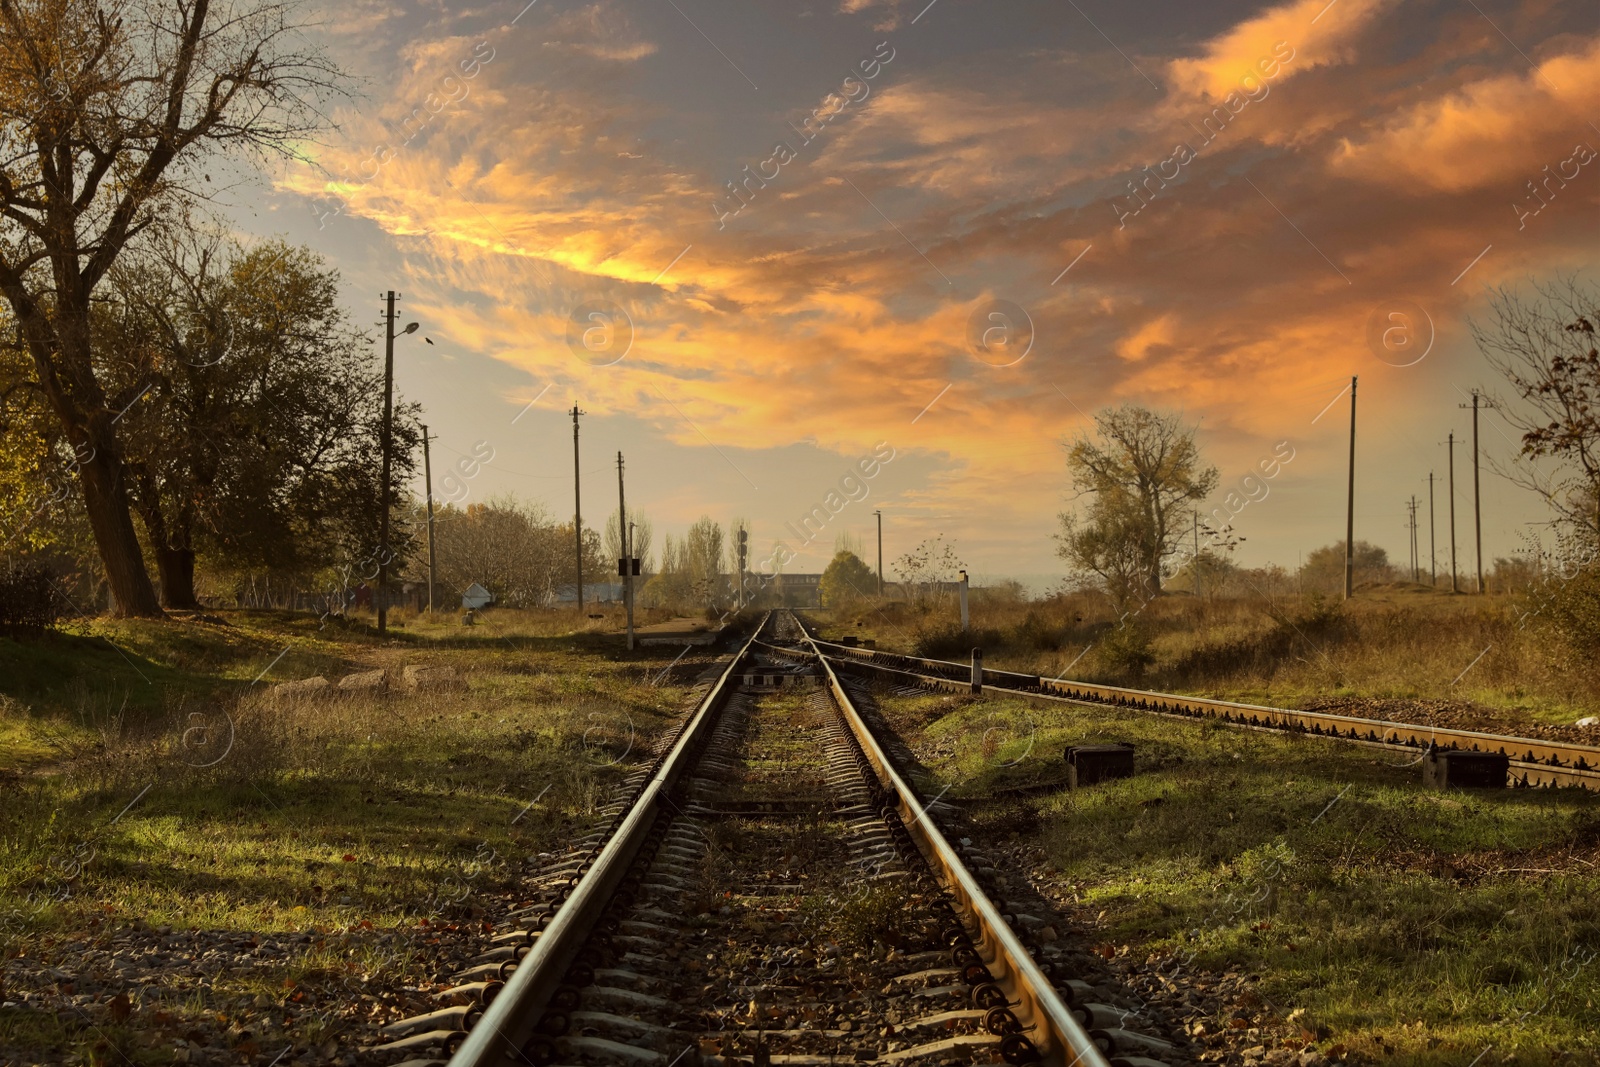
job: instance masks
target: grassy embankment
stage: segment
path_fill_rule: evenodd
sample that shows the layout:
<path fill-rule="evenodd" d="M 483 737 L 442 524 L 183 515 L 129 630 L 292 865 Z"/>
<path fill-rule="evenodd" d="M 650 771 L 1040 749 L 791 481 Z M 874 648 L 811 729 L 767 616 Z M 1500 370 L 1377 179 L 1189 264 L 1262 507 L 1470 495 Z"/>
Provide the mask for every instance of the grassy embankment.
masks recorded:
<path fill-rule="evenodd" d="M 320 627 L 315 617 L 256 611 L 163 622 L 87 620 L 36 642 L 0 639 L 0 943 L 6 957 L 48 954 L 51 943 L 124 924 L 254 932 L 394 928 L 443 911 L 465 889 L 509 887 L 522 860 L 560 845 L 684 703 L 684 670 L 650 684 L 677 650 L 650 650 L 631 659 L 590 620 L 575 634 L 572 613 L 488 612 L 476 628 L 411 618 L 382 642 L 359 625 Z M 395 683 L 406 664 L 455 666 L 468 683 L 464 690 L 273 700 L 273 682 L 385 668 Z M 312 947 L 282 963 L 283 988 L 348 970 L 351 963 Z M 355 960 L 365 975 L 417 969 L 417 961 L 399 957 Z M 0 1046 L 30 1047 L 30 1035 L 0 1032 Z M 72 1021 L 39 1041 L 72 1041 Z"/>
<path fill-rule="evenodd" d="M 932 694 L 881 700 L 886 715 L 926 765 L 934 793 L 950 782 L 956 795 L 983 796 L 996 787 L 1063 781 L 1065 745 L 1125 739 L 1138 746 L 1138 776 L 1076 792 L 1047 787 L 1028 798 L 982 803 L 975 811 L 978 824 L 1042 855 L 1043 879 L 1106 950 L 1135 958 L 1180 956 L 1190 974 L 1257 974 L 1266 1004 L 1239 1005 L 1203 1023 L 1212 1031 L 1247 1024 L 1293 1047 L 1305 1027 L 1323 1052 L 1338 1046 L 1371 1063 L 1465 1065 L 1493 1045 L 1486 1063 L 1600 1062 L 1600 797 L 1575 791 L 1427 792 L 1406 758 L 1315 739 L 1273 735 L 1107 708 L 1037 705 L 1006 697 Z M 1590 706 L 1564 691 L 1582 666 L 1560 664 L 1507 629 L 1508 604 L 1394 594 L 1357 603 L 1318 632 L 1322 650 L 1267 663 L 1273 625 L 1240 606 L 1193 614 L 1193 605 L 1161 605 L 1151 623 L 1158 655 L 1142 682 L 1277 703 L 1338 692 L 1368 696 L 1427 696 L 1439 693 L 1491 640 L 1511 646 L 1500 660 L 1486 654 L 1466 695 L 1492 706 L 1558 722 Z M 918 637 L 909 625 L 868 612 L 825 625 L 825 633 L 856 632 L 909 650 Z M 1065 642 L 1061 652 L 1003 646 L 998 665 L 1046 671 L 1083 650 Z M 1025 634 L 1042 629 L 1038 609 L 975 612 L 974 626 Z M 1231 650 L 1207 671 L 1197 666 L 1218 649 Z M 1069 637 L 1093 638 L 1095 622 L 1087 621 Z"/>
<path fill-rule="evenodd" d="M 1068 744 L 1126 740 L 1137 745 L 1138 776 L 1074 792 L 1059 790 L 981 809 L 979 821 L 1016 829 L 1048 857 L 1047 882 L 1059 889 L 1082 923 L 1117 952 L 1185 956 L 1191 971 L 1254 973 L 1276 1009 L 1245 1010 L 1249 1025 L 1269 1027 L 1296 1008 L 1306 1009 L 1298 1024 L 1321 1032 L 1320 1049 L 1341 1045 L 1385 1064 L 1466 1064 L 1487 1047 L 1517 1052 L 1517 1063 L 1596 1062 L 1600 1044 L 1600 797 L 1575 791 L 1425 792 L 1418 767 L 1399 758 L 1322 740 L 1241 731 L 1111 709 L 1033 706 L 1012 698 L 929 696 L 884 700 L 885 710 L 939 781 L 959 783 L 953 793 L 980 794 L 997 785 L 1060 777 L 1062 749 Z M 1230 1014 L 1206 1021 L 1213 1033 L 1233 1023 Z"/>
<path fill-rule="evenodd" d="M 953 600 L 923 612 L 903 602 L 868 603 L 849 611 L 819 615 L 831 634 L 852 633 L 877 640 L 879 647 L 963 660 L 974 644 L 983 646 L 989 667 L 1290 707 L 1352 699 L 1449 700 L 1470 703 L 1535 722 L 1562 724 L 1600 712 L 1600 672 L 1553 640 L 1529 600 L 1514 595 L 1454 596 L 1422 585 L 1394 584 L 1361 590 L 1349 603 L 1296 597 L 1199 600 L 1183 595 L 1153 599 L 1123 628 L 1101 596 L 1072 595 L 1035 603 L 990 603 L 976 590 L 971 610 L 972 635 L 959 634 Z"/>

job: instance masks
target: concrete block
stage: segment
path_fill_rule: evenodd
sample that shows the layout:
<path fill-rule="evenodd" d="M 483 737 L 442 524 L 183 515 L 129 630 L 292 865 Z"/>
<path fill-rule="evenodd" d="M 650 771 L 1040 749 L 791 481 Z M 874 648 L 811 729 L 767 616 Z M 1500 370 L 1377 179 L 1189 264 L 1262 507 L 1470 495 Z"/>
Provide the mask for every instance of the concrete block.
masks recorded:
<path fill-rule="evenodd" d="M 467 688 L 465 680 L 461 678 L 453 667 L 445 666 L 426 667 L 409 665 L 403 668 L 402 675 L 404 687 L 410 691 L 463 690 Z"/>
<path fill-rule="evenodd" d="M 380 669 L 347 675 L 338 682 L 338 690 L 348 693 L 381 693 L 387 689 L 387 681 L 386 672 Z"/>

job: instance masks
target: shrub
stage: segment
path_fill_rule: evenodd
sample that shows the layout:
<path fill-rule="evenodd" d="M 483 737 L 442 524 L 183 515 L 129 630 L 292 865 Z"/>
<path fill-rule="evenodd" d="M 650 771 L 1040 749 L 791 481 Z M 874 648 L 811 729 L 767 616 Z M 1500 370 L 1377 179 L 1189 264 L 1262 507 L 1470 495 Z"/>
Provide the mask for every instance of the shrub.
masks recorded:
<path fill-rule="evenodd" d="M 1029 610 L 1023 620 L 1014 629 L 1014 642 L 1018 645 L 1040 651 L 1058 651 L 1063 642 L 1062 628 L 1054 625 L 1034 610 Z"/>
<path fill-rule="evenodd" d="M 12 636 L 37 635 L 52 627 L 62 615 L 65 606 L 49 569 L 40 563 L 29 562 L 14 566 L 8 572 L 0 573 L 0 631 Z"/>
<path fill-rule="evenodd" d="M 1004 645 L 1004 637 L 997 629 L 981 628 L 963 631 L 957 622 L 950 622 L 940 625 L 924 626 L 915 632 L 914 651 L 916 655 L 930 658 L 963 660 L 969 658 L 973 648 L 995 649 Z"/>
<path fill-rule="evenodd" d="M 1137 621 L 1129 621 L 1124 624 L 1113 626 L 1100 644 L 1098 652 L 1101 663 L 1111 670 L 1131 676 L 1135 680 L 1141 679 L 1145 671 L 1155 660 L 1150 634 L 1146 625 Z"/>
<path fill-rule="evenodd" d="M 1600 564 L 1591 561 L 1568 578 L 1555 575 L 1544 580 L 1536 590 L 1533 598 L 1536 610 L 1542 615 L 1546 626 L 1569 651 L 1578 657 L 1592 657 L 1600 653 Z"/>

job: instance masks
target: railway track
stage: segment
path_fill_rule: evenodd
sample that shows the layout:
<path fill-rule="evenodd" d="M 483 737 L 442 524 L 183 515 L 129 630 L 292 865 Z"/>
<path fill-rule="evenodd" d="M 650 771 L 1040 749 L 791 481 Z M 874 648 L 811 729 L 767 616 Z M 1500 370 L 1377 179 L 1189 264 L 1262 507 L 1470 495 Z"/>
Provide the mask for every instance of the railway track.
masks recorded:
<path fill-rule="evenodd" d="M 997 1062 L 1092 1067 L 1156 1067 L 1182 1054 L 1163 1039 L 1143 1033 L 1123 994 L 1067 977 L 1057 946 L 1034 939 L 1039 922 L 1000 896 L 1010 883 L 969 839 L 946 840 L 924 797 L 904 778 L 874 730 L 870 699 L 839 673 L 789 612 L 766 616 L 727 663 L 688 719 L 625 784 L 603 825 L 537 879 L 537 904 L 512 914 L 490 949 L 445 992 L 440 1010 L 390 1025 L 387 1044 L 365 1050 L 367 1061 L 416 1067 L 581 1064 L 623 1067 L 808 1067 L 850 1063 L 962 1065 Z"/>
<path fill-rule="evenodd" d="M 1189 719 L 1209 719 L 1240 727 L 1300 733 L 1382 748 L 1411 750 L 1419 762 L 1428 747 L 1502 754 L 1509 758 L 1509 784 L 1518 787 L 1557 786 L 1600 790 L 1600 748 L 1575 744 L 1247 704 L 984 669 L 983 684 L 1033 701 L 1117 706 Z M 834 662 L 884 673 L 916 686 L 969 690 L 973 671 L 969 664 L 903 655 L 811 638 L 822 655 Z"/>

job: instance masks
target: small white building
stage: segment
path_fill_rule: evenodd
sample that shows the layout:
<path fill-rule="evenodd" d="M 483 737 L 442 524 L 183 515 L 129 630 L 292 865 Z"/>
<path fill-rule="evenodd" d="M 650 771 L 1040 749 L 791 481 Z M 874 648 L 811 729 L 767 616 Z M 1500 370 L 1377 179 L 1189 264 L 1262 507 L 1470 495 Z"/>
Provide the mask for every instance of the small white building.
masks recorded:
<path fill-rule="evenodd" d="M 493 604 L 494 596 L 478 583 L 473 583 L 465 592 L 462 597 L 462 607 L 466 609 L 479 610 Z"/>

